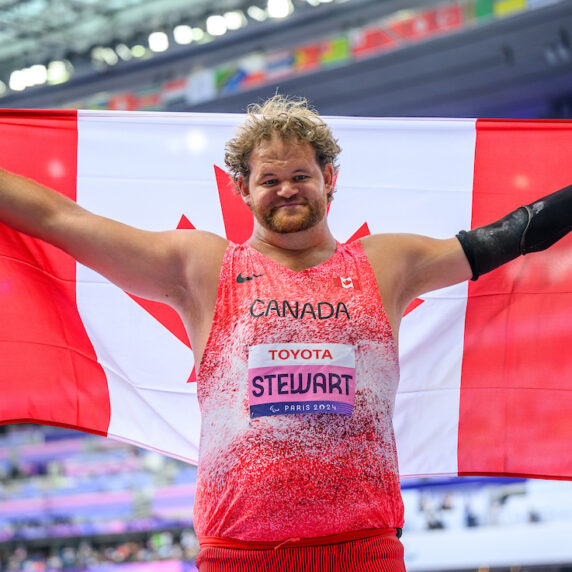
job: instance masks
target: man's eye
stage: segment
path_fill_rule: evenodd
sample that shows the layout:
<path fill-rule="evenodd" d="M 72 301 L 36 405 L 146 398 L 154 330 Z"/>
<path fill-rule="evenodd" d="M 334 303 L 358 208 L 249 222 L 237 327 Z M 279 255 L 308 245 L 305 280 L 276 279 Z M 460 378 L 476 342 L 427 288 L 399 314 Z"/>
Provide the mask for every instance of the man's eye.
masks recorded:
<path fill-rule="evenodd" d="M 295 178 L 295 180 L 299 180 L 298 181 L 307 179 L 309 177 L 306 175 L 297 175 Z"/>
<path fill-rule="evenodd" d="M 275 179 L 271 179 L 269 180 L 264 180 L 262 184 L 266 186 L 271 186 L 276 184 L 277 182 L 277 180 Z"/>

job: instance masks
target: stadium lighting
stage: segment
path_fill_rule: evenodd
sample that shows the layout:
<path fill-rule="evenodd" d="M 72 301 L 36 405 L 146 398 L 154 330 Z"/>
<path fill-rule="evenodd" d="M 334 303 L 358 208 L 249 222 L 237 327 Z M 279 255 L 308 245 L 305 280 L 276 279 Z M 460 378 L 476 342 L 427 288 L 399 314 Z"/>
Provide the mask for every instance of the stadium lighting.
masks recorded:
<path fill-rule="evenodd" d="M 276 19 L 288 17 L 293 11 L 292 3 L 288 0 L 268 0 L 267 9 L 269 16 Z"/>
<path fill-rule="evenodd" d="M 115 50 L 116 52 L 122 60 L 127 61 L 132 60 L 133 56 L 132 52 L 127 45 L 126 45 L 122 43 L 116 46 Z"/>
<path fill-rule="evenodd" d="M 244 26 L 246 22 L 244 15 L 241 11 L 236 10 L 234 11 L 225 12 L 224 16 L 226 27 L 230 30 L 237 30 Z"/>
<path fill-rule="evenodd" d="M 193 40 L 192 32 L 192 28 L 187 25 L 179 25 L 174 28 L 173 33 L 174 38 L 176 43 L 182 45 L 190 44 Z"/>
<path fill-rule="evenodd" d="M 6 94 L 7 90 L 7 88 L 6 84 L 2 81 L 0 81 L 0 97 L 2 97 Z"/>
<path fill-rule="evenodd" d="M 255 20 L 259 22 L 265 21 L 267 19 L 268 15 L 267 11 L 255 5 L 251 5 L 247 10 L 248 16 Z"/>
<path fill-rule="evenodd" d="M 103 60 L 107 65 L 112 66 L 116 65 L 119 61 L 118 55 L 116 53 L 112 48 L 107 47 L 102 49 L 101 55 Z"/>
<path fill-rule="evenodd" d="M 47 83 L 51 85 L 59 84 L 68 81 L 72 69 L 71 63 L 61 60 L 53 60 L 47 67 Z"/>
<path fill-rule="evenodd" d="M 47 82 L 47 67 L 41 64 L 37 64 L 32 66 L 26 70 L 28 78 L 28 82 L 30 86 L 41 85 Z"/>
<path fill-rule="evenodd" d="M 219 36 L 224 35 L 227 31 L 227 25 L 225 19 L 222 15 L 212 15 L 207 18 L 206 23 L 207 32 L 213 36 Z"/>
<path fill-rule="evenodd" d="M 97 66 L 104 63 L 103 67 L 108 66 L 112 66 L 116 65 L 119 61 L 118 55 L 111 47 L 107 47 L 98 46 L 92 49 L 91 54 L 92 62 Z"/>
<path fill-rule="evenodd" d="M 102 56 L 104 47 L 98 46 L 91 50 L 91 57 L 92 61 L 103 61 L 103 56 Z"/>
<path fill-rule="evenodd" d="M 10 89 L 14 91 L 21 91 L 25 90 L 27 86 L 25 74 L 24 70 L 15 70 L 10 74 L 9 85 Z"/>
<path fill-rule="evenodd" d="M 193 27 L 192 30 L 192 40 L 196 42 L 200 41 L 204 38 L 205 34 L 203 30 L 201 28 L 197 27 Z"/>
<path fill-rule="evenodd" d="M 10 89 L 14 91 L 22 91 L 29 87 L 33 87 L 36 85 L 41 85 L 47 81 L 47 73 L 46 66 L 39 64 L 19 70 L 14 70 L 10 75 Z"/>
<path fill-rule="evenodd" d="M 142 44 L 138 44 L 133 46 L 132 45 L 131 52 L 134 58 L 141 58 L 145 56 L 147 51 L 145 47 L 146 46 L 140 45 Z"/>
<path fill-rule="evenodd" d="M 150 49 L 154 52 L 163 52 L 167 50 L 169 46 L 169 42 L 167 34 L 163 32 L 154 32 L 148 35 L 148 44 Z"/>

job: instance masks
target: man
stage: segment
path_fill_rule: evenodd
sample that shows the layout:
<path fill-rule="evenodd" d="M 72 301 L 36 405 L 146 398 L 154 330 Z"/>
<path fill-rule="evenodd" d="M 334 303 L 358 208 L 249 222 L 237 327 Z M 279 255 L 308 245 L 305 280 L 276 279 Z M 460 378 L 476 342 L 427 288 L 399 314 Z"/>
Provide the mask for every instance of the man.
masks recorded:
<path fill-rule="evenodd" d="M 248 243 L 237 246 L 214 234 L 200 231 L 147 232 L 89 213 L 70 200 L 27 179 L 0 171 L 0 220 L 19 230 L 53 243 L 130 293 L 170 304 L 179 312 L 186 326 L 198 366 L 198 390 L 203 420 L 194 522 L 201 541 L 199 570 L 403 570 L 403 549 L 398 537 L 404 519 L 391 417 L 398 379 L 397 338 L 401 317 L 408 303 L 425 292 L 476 277 L 523 253 L 546 248 L 572 228 L 570 187 L 508 215 L 497 223 L 443 241 L 414 235 L 373 235 L 345 246 L 338 243 L 328 229 L 326 210 L 332 198 L 339 148 L 327 125 L 304 103 L 277 96 L 261 106 L 254 106 L 237 136 L 227 144 L 226 161 L 241 195 L 254 214 L 254 231 Z"/>

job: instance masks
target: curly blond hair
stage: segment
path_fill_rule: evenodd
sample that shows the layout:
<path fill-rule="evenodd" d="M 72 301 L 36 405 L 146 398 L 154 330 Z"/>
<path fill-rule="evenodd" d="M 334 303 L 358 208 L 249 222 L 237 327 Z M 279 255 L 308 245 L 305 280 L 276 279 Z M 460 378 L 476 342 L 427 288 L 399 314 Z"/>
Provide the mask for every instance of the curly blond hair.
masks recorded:
<path fill-rule="evenodd" d="M 305 98 L 295 98 L 277 94 L 261 104 L 252 104 L 248 106 L 246 121 L 239 127 L 237 136 L 228 141 L 225 147 L 225 163 L 235 183 L 241 176 L 248 181 L 250 173 L 249 158 L 253 150 L 263 141 L 269 140 L 275 135 L 279 136 L 285 141 L 308 142 L 315 148 L 317 162 L 323 170 L 330 163 L 336 172 L 338 168 L 337 158 L 341 150 L 329 127 L 309 104 Z M 333 187 L 329 194 L 330 200 L 333 194 Z"/>

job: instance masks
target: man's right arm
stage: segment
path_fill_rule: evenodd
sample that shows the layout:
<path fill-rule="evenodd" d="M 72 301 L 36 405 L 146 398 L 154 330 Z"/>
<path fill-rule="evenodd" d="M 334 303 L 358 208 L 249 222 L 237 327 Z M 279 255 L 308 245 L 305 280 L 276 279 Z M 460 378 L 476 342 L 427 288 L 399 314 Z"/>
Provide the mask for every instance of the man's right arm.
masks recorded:
<path fill-rule="evenodd" d="M 0 221 L 21 232 L 46 241 L 64 250 L 78 261 L 103 275 L 122 289 L 142 297 L 167 303 L 176 307 L 189 304 L 188 286 L 194 275 L 207 271 L 208 261 L 214 259 L 204 254 L 211 250 L 222 251 L 226 245 L 226 240 L 213 234 L 199 231 L 177 231 L 155 232 L 142 230 L 89 212 L 70 199 L 31 180 L 0 169 Z"/>

